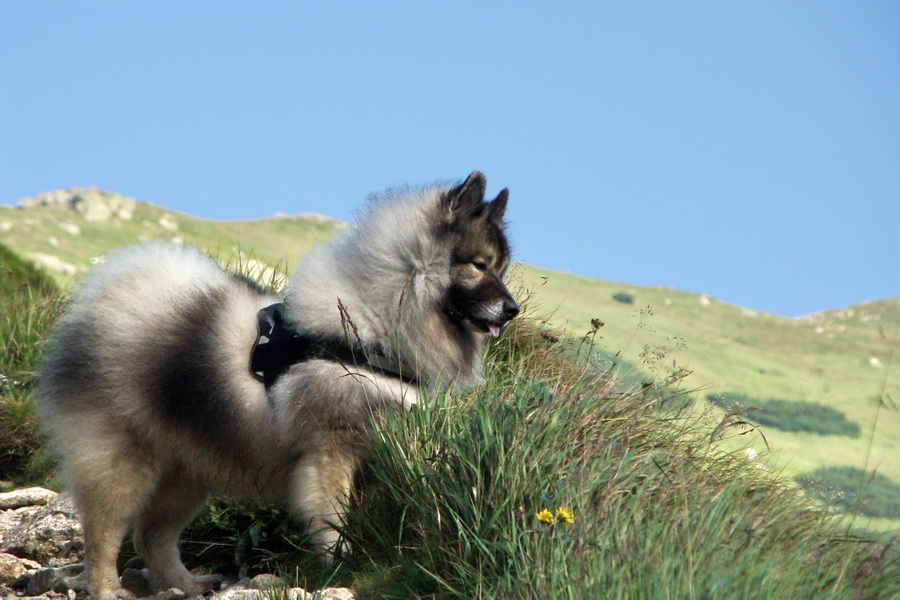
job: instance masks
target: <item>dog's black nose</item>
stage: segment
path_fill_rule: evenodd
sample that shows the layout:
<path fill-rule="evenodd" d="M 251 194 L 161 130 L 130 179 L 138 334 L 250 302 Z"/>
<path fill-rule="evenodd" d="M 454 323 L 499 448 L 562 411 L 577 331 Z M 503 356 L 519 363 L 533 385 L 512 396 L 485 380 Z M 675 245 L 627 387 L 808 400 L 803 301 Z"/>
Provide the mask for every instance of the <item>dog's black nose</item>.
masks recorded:
<path fill-rule="evenodd" d="M 511 320 L 517 316 L 520 312 L 520 308 L 516 302 L 511 299 L 504 301 L 503 307 L 504 315 L 507 321 Z"/>

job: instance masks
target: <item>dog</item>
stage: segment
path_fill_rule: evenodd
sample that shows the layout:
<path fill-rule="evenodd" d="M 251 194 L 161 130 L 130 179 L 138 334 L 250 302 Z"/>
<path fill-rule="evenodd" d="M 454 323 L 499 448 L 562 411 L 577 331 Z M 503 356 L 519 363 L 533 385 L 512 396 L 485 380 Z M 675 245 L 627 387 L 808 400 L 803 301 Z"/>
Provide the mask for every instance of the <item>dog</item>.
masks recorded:
<path fill-rule="evenodd" d="M 519 307 L 502 280 L 511 259 L 504 220 L 509 190 L 486 202 L 484 175 L 475 171 L 462 183 L 401 190 L 371 197 L 353 229 L 302 258 L 289 280 L 283 302 L 243 276 L 229 273 L 200 251 L 161 242 L 144 243 L 113 253 L 84 278 L 53 331 L 42 363 L 36 397 L 43 423 L 83 522 L 88 589 L 95 599 L 112 600 L 119 590 L 116 562 L 119 545 L 130 528 L 156 591 L 176 587 L 192 595 L 210 590 L 216 582 L 189 574 L 180 557 L 177 538 L 215 492 L 282 504 L 309 530 L 316 552 L 328 563 L 342 550 L 340 534 L 355 473 L 365 458 L 375 415 L 389 407 L 412 407 L 432 390 L 464 390 L 478 385 L 482 375 L 482 344 L 518 314 Z"/>

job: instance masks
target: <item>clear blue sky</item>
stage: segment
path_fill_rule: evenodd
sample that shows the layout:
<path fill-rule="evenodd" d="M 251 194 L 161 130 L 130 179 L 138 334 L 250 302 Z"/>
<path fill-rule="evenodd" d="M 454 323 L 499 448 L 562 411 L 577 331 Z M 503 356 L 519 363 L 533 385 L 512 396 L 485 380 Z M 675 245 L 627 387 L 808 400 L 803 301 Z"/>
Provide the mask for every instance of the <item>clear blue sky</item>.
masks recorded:
<path fill-rule="evenodd" d="M 0 4 L 0 204 L 56 188 L 93 185 L 205 218 L 236 219 L 312 211 L 347 220 L 366 195 L 393 185 L 462 178 L 474 169 L 486 172 L 490 194 L 509 186 L 511 231 L 517 258 L 533 264 L 614 281 L 708 293 L 724 301 L 789 316 L 900 295 L 900 2 L 416 2 L 33 2 Z"/>

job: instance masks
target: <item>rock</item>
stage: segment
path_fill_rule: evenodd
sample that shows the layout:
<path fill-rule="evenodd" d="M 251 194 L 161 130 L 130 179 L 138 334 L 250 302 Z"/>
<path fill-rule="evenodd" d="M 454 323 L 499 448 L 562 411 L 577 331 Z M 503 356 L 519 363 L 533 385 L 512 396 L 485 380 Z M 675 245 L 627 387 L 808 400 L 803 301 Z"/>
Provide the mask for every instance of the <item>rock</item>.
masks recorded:
<path fill-rule="evenodd" d="M 87 194 L 83 195 L 79 194 L 74 197 L 72 201 L 72 207 L 86 219 L 84 220 L 96 222 L 110 220 L 113 214 L 113 210 L 109 203 L 101 196 L 94 194 Z"/>
<path fill-rule="evenodd" d="M 76 236 L 81 234 L 81 228 L 77 225 L 73 223 L 63 222 L 56 223 L 59 228 L 71 235 Z"/>
<path fill-rule="evenodd" d="M 46 564 L 53 560 L 65 562 L 79 559 L 83 544 L 83 538 L 76 510 L 70 498 L 65 495 L 60 495 L 55 499 L 25 516 L 17 526 L 3 532 L 0 552 L 6 552 L 22 558 L 27 558 Z"/>
<path fill-rule="evenodd" d="M 9 554 L 0 554 L 0 585 L 6 586 L 11 584 L 27 571 L 26 567 L 19 558 Z"/>
<path fill-rule="evenodd" d="M 37 511 L 40 507 L 35 506 L 31 507 L 24 507 L 16 509 L 0 511 L 0 548 L 3 547 L 4 541 L 7 537 L 6 533 L 14 529 L 19 526 L 23 519 Z"/>
<path fill-rule="evenodd" d="M 4 510 L 15 509 L 28 506 L 32 506 L 45 505 L 58 497 L 57 493 L 41 487 L 34 487 L 30 488 L 25 488 L 0 494 L 0 510 Z"/>
<path fill-rule="evenodd" d="M 62 208 L 69 208 L 71 200 L 72 194 L 71 190 L 54 190 L 54 191 L 43 193 L 32 197 L 20 199 L 17 203 L 17 207 L 24 209 L 39 207 Z"/>
<path fill-rule="evenodd" d="M 264 600 L 272 597 L 283 598 L 287 600 L 357 600 L 354 592 L 348 588 L 326 588 L 313 593 L 309 592 L 302 588 L 283 588 L 281 578 L 273 575 L 262 575 L 256 577 L 251 581 L 244 580 L 213 596 L 219 600 Z"/>
<path fill-rule="evenodd" d="M 264 600 L 265 598 L 264 594 L 260 590 L 231 587 L 214 595 L 214 598 L 218 600 Z"/>
<path fill-rule="evenodd" d="M 356 600 L 355 592 L 348 588 L 327 588 L 320 591 L 317 597 L 318 599 L 327 600 Z"/>
<path fill-rule="evenodd" d="M 235 590 L 230 588 L 229 589 L 219 593 L 212 597 L 218 600 L 264 600 L 264 596 L 259 590 L 245 589 L 239 589 Z"/>
<path fill-rule="evenodd" d="M 19 590 L 24 590 L 31 578 L 38 569 L 30 569 L 21 574 L 12 582 L 9 585 L 11 588 Z"/>
<path fill-rule="evenodd" d="M 178 223 L 174 216 L 168 213 L 166 213 L 159 218 L 158 223 L 160 226 L 169 231 L 177 231 L 178 227 Z"/>
<path fill-rule="evenodd" d="M 31 260 L 50 270 L 58 272 L 67 275 L 74 275 L 78 273 L 79 269 L 74 265 L 65 262 L 56 256 L 43 253 L 34 252 L 30 252 L 25 255 Z"/>
<path fill-rule="evenodd" d="M 183 600 L 189 597 L 188 594 L 177 588 L 169 588 L 171 589 L 147 597 L 146 600 Z"/>
<path fill-rule="evenodd" d="M 35 596 L 46 593 L 52 590 L 59 593 L 64 593 L 71 589 L 80 589 L 84 587 L 80 577 L 84 570 L 83 564 L 75 564 L 59 568 L 46 568 L 40 569 L 33 573 L 27 583 L 25 590 L 27 595 Z"/>
<path fill-rule="evenodd" d="M 251 579 L 249 583 L 250 588 L 258 590 L 264 590 L 276 587 L 283 587 L 284 585 L 282 578 L 272 574 L 259 574 Z"/>
<path fill-rule="evenodd" d="M 79 213 L 88 221 L 105 221 L 115 217 L 122 220 L 132 220 L 138 201 L 112 192 L 101 191 L 96 188 L 84 188 L 74 187 L 66 190 L 57 190 L 18 200 L 17 206 L 22 209 L 45 207 L 61 209 L 72 209 Z"/>

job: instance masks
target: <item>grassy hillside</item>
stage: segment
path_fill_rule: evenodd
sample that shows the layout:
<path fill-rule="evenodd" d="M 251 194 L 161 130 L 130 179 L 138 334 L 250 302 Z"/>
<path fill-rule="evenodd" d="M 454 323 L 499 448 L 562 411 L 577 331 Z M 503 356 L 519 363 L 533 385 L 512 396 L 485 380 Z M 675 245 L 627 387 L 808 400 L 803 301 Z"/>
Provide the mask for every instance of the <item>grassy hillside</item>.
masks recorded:
<path fill-rule="evenodd" d="M 891 362 L 900 329 L 900 299 L 886 300 L 798 319 L 789 319 L 718 302 L 713 298 L 661 288 L 646 288 L 600 281 L 522 265 L 519 272 L 529 288 L 533 289 L 538 311 L 553 312 L 551 321 L 576 333 L 589 331 L 591 318 L 599 318 L 606 324 L 599 330 L 603 347 L 640 366 L 647 349 L 662 346 L 672 350 L 661 368 L 672 370 L 672 360 L 693 372 L 685 383 L 699 389 L 698 398 L 725 392 L 741 392 L 760 400 L 775 398 L 818 403 L 838 409 L 863 429 L 861 438 L 790 433 L 767 427 L 764 434 L 779 463 L 791 473 L 803 472 L 819 466 L 836 464 L 862 467 L 869 453 L 869 465 L 900 482 L 900 414 L 889 398 L 900 398 L 900 368 Z M 767 449 L 760 436 L 746 436 L 740 443 L 751 441 L 757 453 Z M 634 302 L 628 305 L 612 298 L 619 293 L 630 294 Z M 878 408 L 878 398 L 886 398 L 887 407 Z"/>
<path fill-rule="evenodd" d="M 311 589 L 327 582 L 352 586 L 362 598 L 623 598 L 893 598 L 900 592 L 900 556 L 869 534 L 862 537 L 815 509 L 796 485 L 731 448 L 743 417 L 724 400 L 714 407 L 704 399 L 709 391 L 743 391 L 752 398 L 791 397 L 837 406 L 852 420 L 875 415 L 832 400 L 855 384 L 828 379 L 842 365 L 866 356 L 864 365 L 850 365 L 838 372 L 852 378 L 862 366 L 877 370 L 889 390 L 896 385 L 886 355 L 878 368 L 869 359 L 884 343 L 870 317 L 876 313 L 889 324 L 894 304 L 874 305 L 799 322 L 758 314 L 685 293 L 612 284 L 519 266 L 514 274 L 528 309 L 499 339 L 488 344 L 485 385 L 476 393 L 439 395 L 413 412 L 388 416 L 379 426 L 368 477 L 344 534 L 356 553 L 333 570 L 312 566 L 302 532 L 277 509 L 213 500 L 209 513 L 190 528 L 183 548 L 191 568 L 243 574 L 277 570 Z M 47 208 L 0 212 L 0 227 L 16 252 L 0 249 L 0 339 L 7 382 L 0 386 L 0 469 L 19 483 L 44 472 L 28 396 L 39 348 L 60 306 L 54 284 L 21 257 L 45 253 L 83 269 L 94 257 L 129 240 L 120 233 L 152 230 L 165 238 L 182 234 L 234 264 L 232 247 L 244 252 L 237 269 L 264 279 L 282 256 L 294 256 L 339 228 L 333 223 L 304 219 L 215 224 L 177 215 L 177 234 L 159 208 L 140 206 L 126 222 L 83 222 L 71 211 Z M 832 466 L 841 464 L 847 453 L 868 448 L 872 464 L 885 452 L 896 431 L 874 438 L 783 433 L 765 428 L 769 441 L 807 438 L 797 451 L 827 443 Z M 892 511 L 893 482 L 873 479 L 880 501 L 866 507 Z M 61 242 L 43 244 L 35 232 L 51 233 L 55 227 L 71 237 L 72 256 L 60 254 Z M 678 410 L 684 388 L 726 378 L 694 396 L 696 411 Z M 557 328 L 570 327 L 575 339 L 540 326 L 545 314 Z M 844 496 L 827 501 L 852 512 L 858 505 Z M 854 493 L 853 473 L 836 472 Z M 884 408 L 877 422 L 896 417 L 894 409 Z M 696 371 L 685 380 L 679 364 Z M 868 377 L 859 375 L 855 385 L 868 385 Z M 281 248 L 270 246 L 279 230 Z M 68 286 L 72 277 L 57 275 Z"/>
<path fill-rule="evenodd" d="M 0 241 L 22 256 L 43 267 L 62 287 L 67 288 L 101 256 L 113 249 L 148 239 L 166 239 L 200 248 L 226 262 L 240 261 L 260 269 L 270 268 L 283 273 L 291 268 L 296 258 L 347 226 L 341 222 L 316 215 L 275 217 L 270 219 L 234 221 L 207 221 L 137 201 L 133 209 L 101 220 L 89 220 L 75 209 L 56 206 L 40 206 L 24 209 L 0 206 Z"/>
<path fill-rule="evenodd" d="M 620 377 L 665 379 L 674 371 L 693 372 L 682 384 L 695 389 L 696 407 L 709 408 L 707 397 L 731 393 L 743 393 L 754 406 L 774 400 L 813 403 L 839 411 L 862 432 L 858 437 L 789 431 L 766 425 L 757 431 L 722 442 L 731 447 L 751 446 L 760 459 L 792 476 L 831 466 L 866 468 L 900 481 L 900 413 L 890 399 L 900 398 L 900 370 L 891 361 L 900 328 L 900 299 L 884 300 L 794 320 L 725 304 L 703 295 L 601 281 L 518 264 L 512 274 L 534 315 L 545 315 L 550 325 L 581 336 L 592 329 L 592 320 L 603 322 L 596 333 L 596 345 L 620 364 Z M 64 288 L 106 251 L 143 239 L 166 238 L 203 248 L 227 262 L 241 262 L 243 267 L 265 279 L 288 270 L 299 255 L 344 227 L 341 223 L 320 217 L 286 217 L 248 221 L 212 222 L 138 202 L 127 215 L 114 214 L 103 220 L 90 220 L 72 208 L 41 206 L 25 209 L 0 208 L 0 237 L 21 256 L 44 266 Z M 879 527 L 900 528 L 900 521 L 883 521 Z M 724 411 L 713 407 L 714 414 L 721 416 Z"/>

